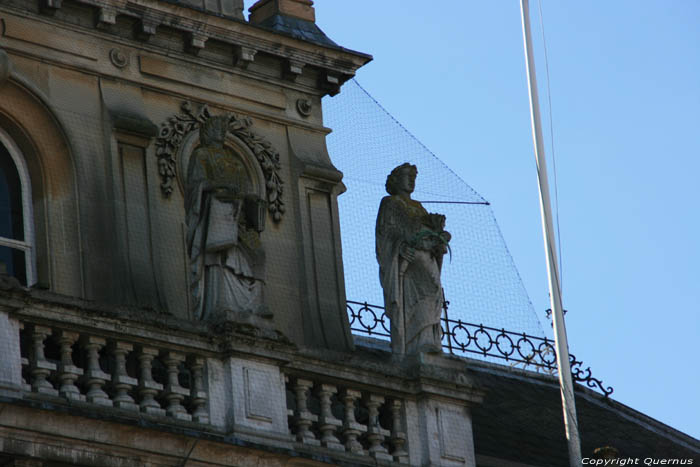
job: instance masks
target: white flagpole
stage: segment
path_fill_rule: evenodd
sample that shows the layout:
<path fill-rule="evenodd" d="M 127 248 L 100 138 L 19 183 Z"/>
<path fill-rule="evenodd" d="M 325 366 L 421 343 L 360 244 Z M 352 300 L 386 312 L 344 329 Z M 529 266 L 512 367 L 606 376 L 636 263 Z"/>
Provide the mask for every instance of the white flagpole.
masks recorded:
<path fill-rule="evenodd" d="M 529 84 L 529 92 L 535 155 L 537 165 L 541 212 L 549 282 L 558 370 L 569 456 L 570 467 L 581 467 L 581 451 L 572 380 L 571 376 L 567 338 L 563 314 L 560 283 L 551 210 L 550 193 L 547 176 L 547 171 L 543 140 L 533 51 L 531 41 L 529 10 L 528 0 L 521 0 L 521 8 L 527 72 Z"/>

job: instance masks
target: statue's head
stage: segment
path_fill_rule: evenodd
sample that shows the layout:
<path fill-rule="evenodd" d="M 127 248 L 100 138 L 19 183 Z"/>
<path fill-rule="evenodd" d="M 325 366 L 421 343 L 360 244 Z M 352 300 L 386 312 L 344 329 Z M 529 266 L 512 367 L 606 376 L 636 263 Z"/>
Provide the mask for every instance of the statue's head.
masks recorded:
<path fill-rule="evenodd" d="M 200 127 L 200 141 L 203 146 L 216 145 L 223 144 L 228 129 L 229 121 L 229 116 L 215 116 L 207 119 Z"/>
<path fill-rule="evenodd" d="M 418 172 L 416 166 L 409 163 L 405 163 L 394 168 L 387 178 L 385 186 L 387 192 L 391 195 L 396 195 L 403 191 L 410 193 L 412 192 L 415 185 L 415 180 Z"/>

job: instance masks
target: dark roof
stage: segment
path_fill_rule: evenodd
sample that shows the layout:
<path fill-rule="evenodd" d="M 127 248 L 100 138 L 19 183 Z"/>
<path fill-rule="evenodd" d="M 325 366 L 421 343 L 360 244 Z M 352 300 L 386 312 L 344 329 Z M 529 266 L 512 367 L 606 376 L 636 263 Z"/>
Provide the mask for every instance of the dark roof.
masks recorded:
<path fill-rule="evenodd" d="M 334 42 L 313 22 L 287 16 L 277 14 L 268 18 L 256 26 L 271 30 L 275 32 L 287 35 L 299 39 L 325 46 L 335 48 L 342 48 Z"/>
<path fill-rule="evenodd" d="M 558 379 L 554 376 L 460 356 L 444 354 L 446 358 L 462 360 L 478 388 L 485 392 L 484 402 L 472 407 L 472 423 L 476 455 L 543 467 L 559 467 L 569 464 Z M 639 465 L 643 465 L 643 459 L 691 459 L 700 463 L 700 441 L 580 384 L 576 384 L 576 405 L 583 457 L 594 457 L 594 449 L 610 446 L 618 450 L 620 458 L 640 458 Z M 389 341 L 369 337 L 353 335 L 357 348 L 390 353 Z"/>
<path fill-rule="evenodd" d="M 487 392 L 484 402 L 472 409 L 476 455 L 489 456 L 541 466 L 554 466 L 569 465 L 558 381 L 552 376 L 518 370 L 499 365 L 476 363 L 470 367 L 478 383 Z M 577 384 L 576 391 L 576 404 L 583 457 L 593 457 L 593 452 L 596 448 L 611 446 L 617 449 L 621 458 L 639 458 L 641 463 L 644 458 L 664 459 L 671 458 L 700 460 L 700 445 L 699 441 L 611 399 Z"/>

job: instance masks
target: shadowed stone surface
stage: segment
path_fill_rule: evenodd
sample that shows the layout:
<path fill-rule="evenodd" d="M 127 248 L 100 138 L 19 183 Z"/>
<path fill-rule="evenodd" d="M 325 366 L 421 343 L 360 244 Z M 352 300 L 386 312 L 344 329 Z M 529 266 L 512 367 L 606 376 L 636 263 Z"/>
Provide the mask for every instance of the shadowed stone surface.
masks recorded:
<path fill-rule="evenodd" d="M 200 10 L 212 14 L 227 16 L 239 19 L 244 19 L 243 12 L 244 7 L 243 0 L 165 0 L 165 1 L 176 4 Z"/>

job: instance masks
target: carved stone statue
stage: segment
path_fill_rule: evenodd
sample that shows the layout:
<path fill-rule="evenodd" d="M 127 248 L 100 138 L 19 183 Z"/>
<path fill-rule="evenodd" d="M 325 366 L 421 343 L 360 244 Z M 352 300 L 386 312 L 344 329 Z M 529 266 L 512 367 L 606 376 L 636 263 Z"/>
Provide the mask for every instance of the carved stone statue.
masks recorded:
<path fill-rule="evenodd" d="M 443 257 L 447 250 L 451 235 L 444 229 L 446 216 L 427 212 L 420 202 L 411 199 L 411 194 L 414 190 L 417 173 L 416 166 L 405 163 L 392 170 L 386 181 L 386 190 L 390 195 L 383 198 L 380 205 L 376 226 L 376 253 L 380 269 L 380 279 L 384 292 L 385 310 L 391 321 L 391 339 L 392 351 L 396 354 L 413 354 L 421 352 L 441 352 L 441 329 L 440 324 L 443 296 L 440 278 Z"/>
<path fill-rule="evenodd" d="M 263 277 L 260 271 L 261 253 L 259 234 L 263 229 L 266 212 L 265 201 L 253 194 L 248 172 L 241 161 L 224 143 L 228 127 L 229 117 L 209 117 L 200 127 L 200 145 L 191 155 L 184 184 L 187 231 L 187 247 L 190 263 L 190 287 L 195 317 L 202 319 L 226 319 L 241 313 L 251 313 L 268 317 L 262 304 Z"/>

